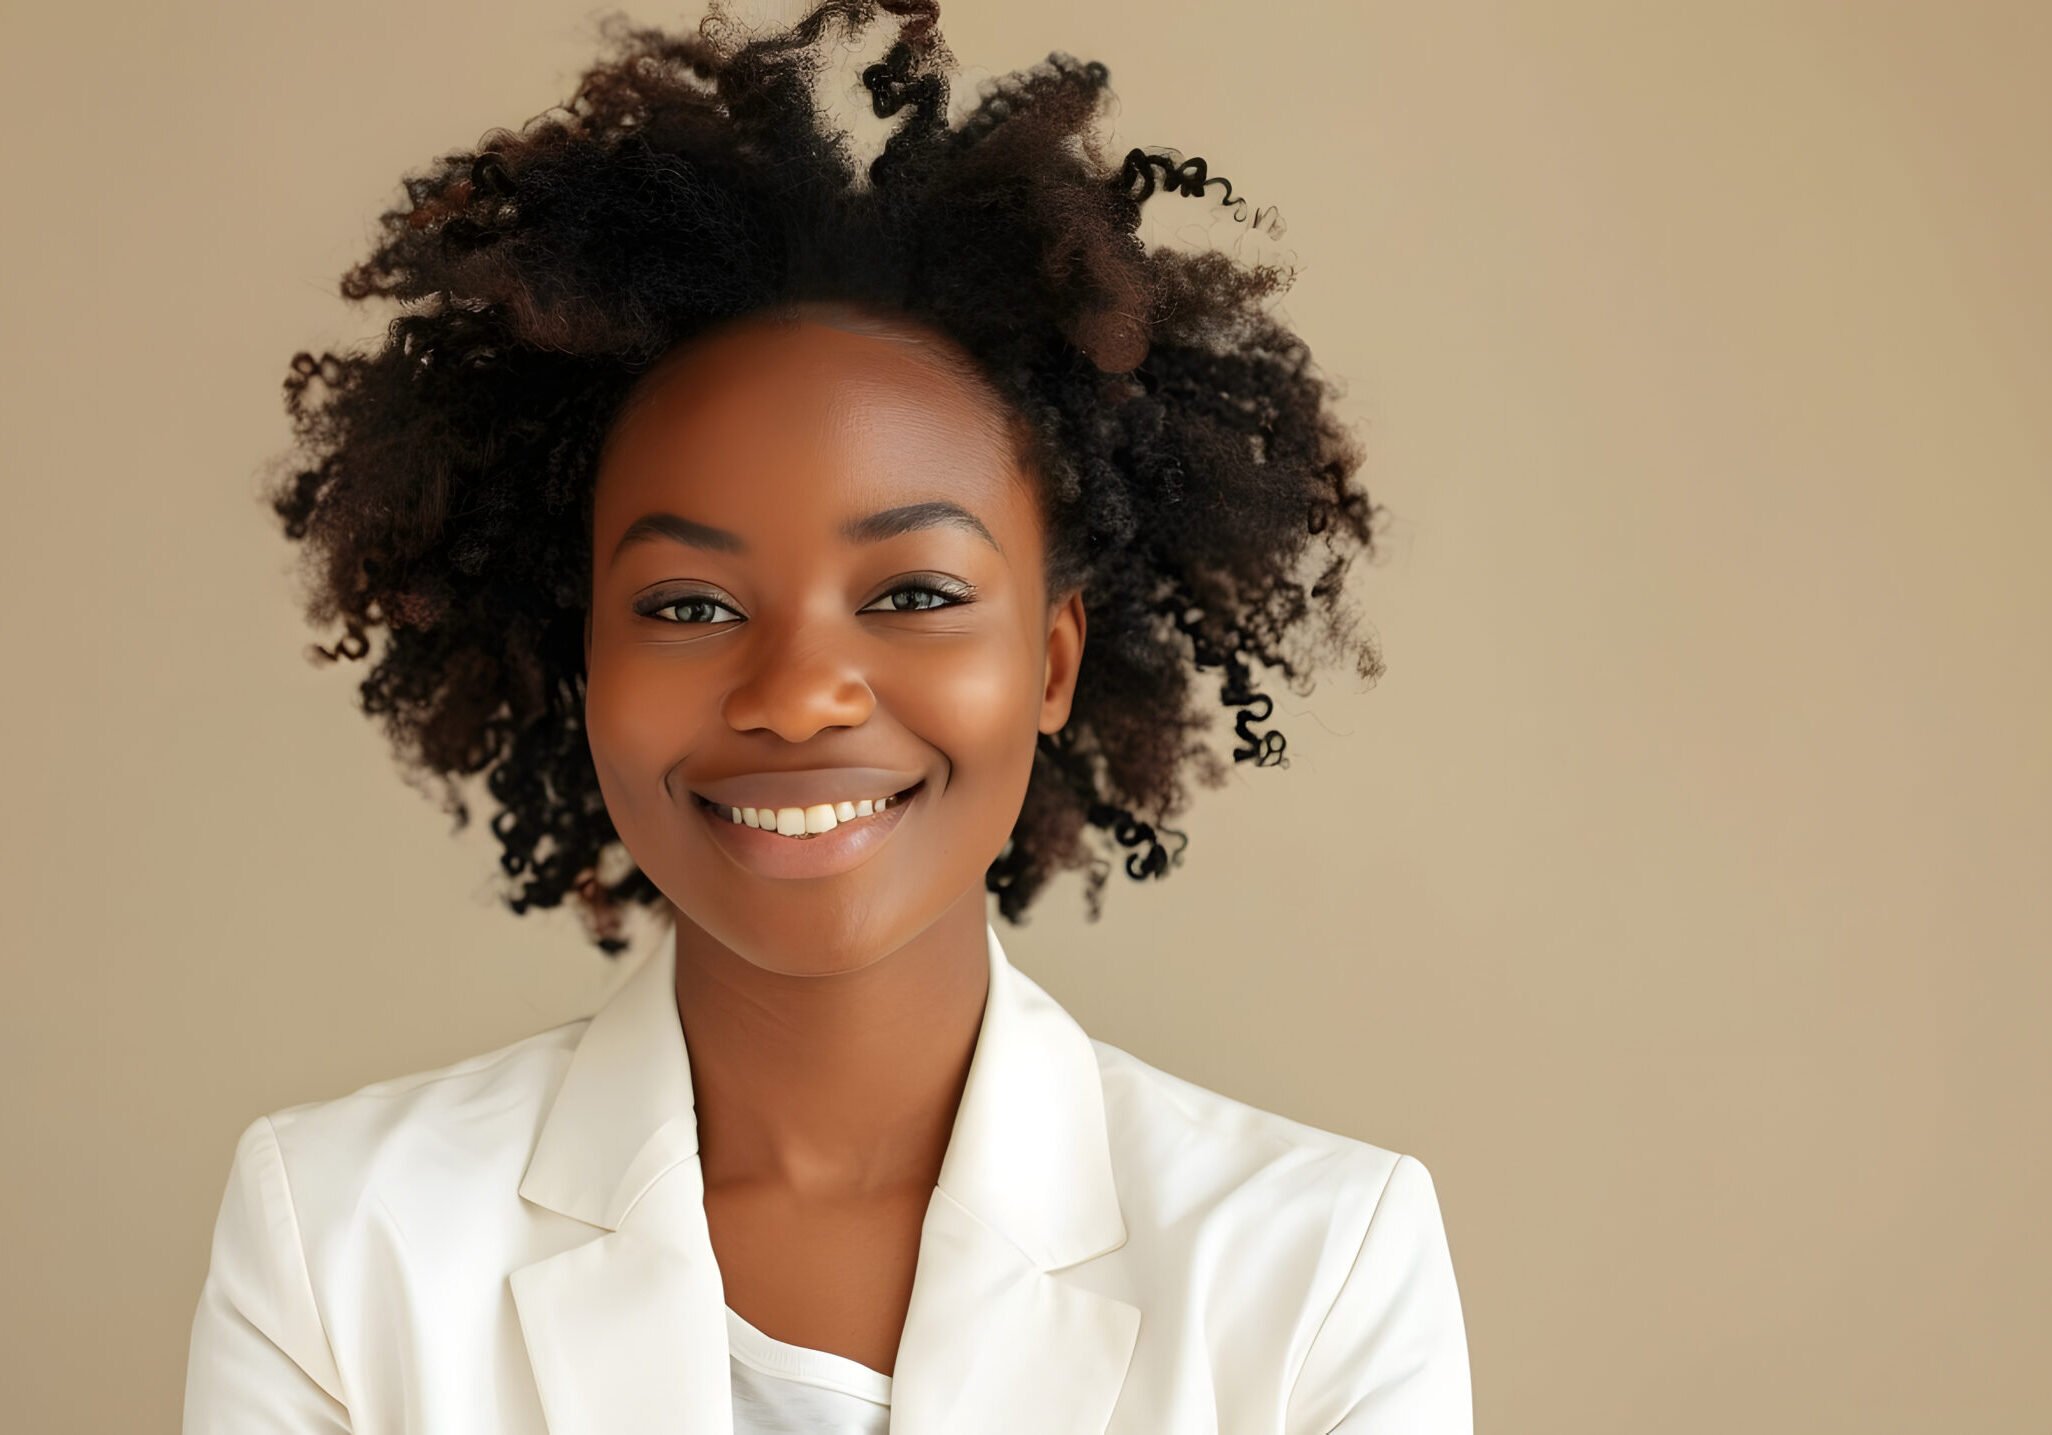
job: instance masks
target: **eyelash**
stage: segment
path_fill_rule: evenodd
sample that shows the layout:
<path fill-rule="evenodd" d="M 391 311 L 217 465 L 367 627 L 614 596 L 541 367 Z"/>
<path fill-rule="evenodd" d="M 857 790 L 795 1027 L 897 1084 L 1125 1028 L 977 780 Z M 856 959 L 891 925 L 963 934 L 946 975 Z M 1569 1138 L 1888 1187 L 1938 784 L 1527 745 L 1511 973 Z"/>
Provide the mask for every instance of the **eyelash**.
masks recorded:
<path fill-rule="evenodd" d="M 902 583 L 877 596 L 876 603 L 903 593 L 928 593 L 945 600 L 925 607 L 877 609 L 869 606 L 857 611 L 923 612 L 961 605 L 974 600 L 974 589 L 966 584 L 934 580 Z M 669 610 L 700 603 L 741 616 L 731 605 L 709 594 L 689 593 L 681 595 L 666 595 L 636 610 L 643 616 L 655 617 Z M 689 620 L 659 617 L 659 621 L 690 625 Z"/>

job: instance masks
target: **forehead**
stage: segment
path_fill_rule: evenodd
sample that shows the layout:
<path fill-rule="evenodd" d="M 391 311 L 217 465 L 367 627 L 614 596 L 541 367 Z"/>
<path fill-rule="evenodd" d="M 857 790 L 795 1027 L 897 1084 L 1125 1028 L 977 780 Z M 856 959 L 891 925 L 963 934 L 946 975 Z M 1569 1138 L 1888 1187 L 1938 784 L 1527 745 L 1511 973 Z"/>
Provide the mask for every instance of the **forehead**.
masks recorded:
<path fill-rule="evenodd" d="M 601 466 L 601 489 L 666 492 L 780 492 L 811 507 L 839 507 L 916 489 L 939 495 L 993 495 L 1021 479 L 1008 417 L 995 396 L 962 370 L 966 360 L 941 336 L 863 322 L 859 330 L 815 319 L 743 320 L 683 346 L 643 377 L 616 418 Z"/>

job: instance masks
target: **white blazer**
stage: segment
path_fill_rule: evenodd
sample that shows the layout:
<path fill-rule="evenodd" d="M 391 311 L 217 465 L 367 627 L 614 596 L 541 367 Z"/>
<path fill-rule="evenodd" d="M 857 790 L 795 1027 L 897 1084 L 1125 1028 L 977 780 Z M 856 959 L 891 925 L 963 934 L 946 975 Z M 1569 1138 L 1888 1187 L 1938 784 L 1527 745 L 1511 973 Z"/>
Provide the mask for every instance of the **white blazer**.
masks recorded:
<path fill-rule="evenodd" d="M 191 1335 L 184 1413 L 186 1435 L 348 1431 L 377 1435 L 732 1435 L 724 1291 L 705 1220 L 692 1086 L 674 994 L 674 944 L 663 941 L 597 1013 L 453 1065 L 257 1118 L 236 1147 Z M 1469 1369 L 1462 1313 L 1434 1186 L 1418 1160 L 1265 1112 L 1168 1075 L 1098 1040 L 1008 959 L 991 931 L 989 993 L 957 1117 L 926 1215 L 893 1378 L 892 1435 L 1470 1435 Z"/>

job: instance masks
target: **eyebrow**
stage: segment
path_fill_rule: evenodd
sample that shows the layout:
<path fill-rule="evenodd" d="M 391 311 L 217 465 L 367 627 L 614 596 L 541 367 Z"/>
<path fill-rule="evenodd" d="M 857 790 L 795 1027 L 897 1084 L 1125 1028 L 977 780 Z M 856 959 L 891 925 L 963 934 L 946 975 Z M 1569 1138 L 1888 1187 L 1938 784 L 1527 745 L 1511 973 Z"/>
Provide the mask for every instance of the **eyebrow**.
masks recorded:
<path fill-rule="evenodd" d="M 840 527 L 841 536 L 854 543 L 874 543 L 918 529 L 953 525 L 975 534 L 1001 554 L 1002 550 L 983 523 L 973 513 L 947 500 L 932 500 L 899 506 L 845 521 Z M 747 552 L 747 544 L 738 534 L 665 511 L 647 513 L 630 524 L 616 545 L 611 561 L 616 561 L 628 547 L 663 538 L 687 546 L 715 552 Z"/>

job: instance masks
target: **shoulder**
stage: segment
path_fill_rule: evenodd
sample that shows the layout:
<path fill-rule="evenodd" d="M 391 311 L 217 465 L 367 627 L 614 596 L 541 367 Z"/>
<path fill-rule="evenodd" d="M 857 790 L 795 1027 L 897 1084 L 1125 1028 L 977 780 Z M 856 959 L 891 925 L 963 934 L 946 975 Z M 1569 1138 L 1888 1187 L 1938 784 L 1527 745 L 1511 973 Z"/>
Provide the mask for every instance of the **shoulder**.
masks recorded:
<path fill-rule="evenodd" d="M 1158 1290 L 1179 1290 L 1170 1305 L 1203 1312 L 1207 1336 L 1238 1352 L 1261 1351 L 1261 1360 L 1219 1368 L 1287 1371 L 1288 1430 L 1361 1429 L 1469 1430 L 1471 1424 L 1464 1320 L 1434 1179 L 1417 1157 L 1286 1118 L 1168 1074 L 1094 1038 L 1103 1079 L 1108 1130 L 1129 1236 L 1124 1262 Z"/>
<path fill-rule="evenodd" d="M 428 1195 L 449 1209 L 487 1193 L 502 1197 L 516 1187 L 550 1103 L 589 1018 L 580 1018 L 448 1065 L 374 1082 L 342 1096 L 280 1108 L 255 1121 L 244 1133 L 237 1162 L 251 1146 L 273 1145 L 298 1223 L 308 1231 L 330 1229 L 367 1208 L 395 1206 Z"/>
<path fill-rule="evenodd" d="M 405 1256 L 409 1233 L 432 1233 L 443 1256 L 505 1224 L 537 1130 L 588 1017 L 442 1067 L 367 1085 L 344 1096 L 281 1108 L 248 1122 L 238 1138 L 214 1228 L 208 1271 L 194 1320 L 186 1409 L 225 1411 L 257 1393 L 265 1402 L 297 1401 L 339 1412 L 344 1393 L 333 1345 L 338 1311 L 373 1309 L 375 1302 L 350 1299 L 367 1274 Z"/>
<path fill-rule="evenodd" d="M 1394 1150 L 1304 1123 L 1235 1099 L 1152 1066 L 1120 1048 L 1093 1038 L 1104 1088 L 1108 1131 L 1117 1161 L 1136 1182 L 1159 1183 L 1185 1193 L 1201 1190 L 1271 1196 L 1286 1192 L 1316 1196 L 1365 1217 L 1402 1162 L 1418 1163 Z"/>

